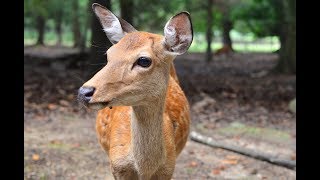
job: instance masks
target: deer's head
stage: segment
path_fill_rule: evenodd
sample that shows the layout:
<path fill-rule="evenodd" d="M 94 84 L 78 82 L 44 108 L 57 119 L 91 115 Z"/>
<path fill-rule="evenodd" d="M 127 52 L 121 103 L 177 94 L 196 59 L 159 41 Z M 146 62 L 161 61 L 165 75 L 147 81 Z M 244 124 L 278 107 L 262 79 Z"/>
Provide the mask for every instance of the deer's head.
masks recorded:
<path fill-rule="evenodd" d="M 101 5 L 94 3 L 92 7 L 102 26 L 108 38 L 114 44 L 107 50 L 106 54 L 108 61 L 106 66 L 104 67 L 89 80 L 83 84 L 78 93 L 78 99 L 90 107 L 98 107 L 99 109 L 108 106 L 131 106 L 144 105 L 151 102 L 156 98 L 163 97 L 167 87 L 169 75 L 170 65 L 175 56 L 185 53 L 189 47 L 193 38 L 192 26 L 189 13 L 185 12 L 181 12 L 170 18 L 164 28 L 164 36 L 141 31 L 137 31 L 134 27 L 124 20 L 116 16 L 110 11 Z"/>

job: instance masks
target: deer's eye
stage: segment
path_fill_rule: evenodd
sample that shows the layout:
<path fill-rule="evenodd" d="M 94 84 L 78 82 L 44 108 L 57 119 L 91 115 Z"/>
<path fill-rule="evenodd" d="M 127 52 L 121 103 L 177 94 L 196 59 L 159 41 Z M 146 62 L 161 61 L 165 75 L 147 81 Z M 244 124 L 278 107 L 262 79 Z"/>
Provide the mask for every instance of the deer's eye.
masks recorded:
<path fill-rule="evenodd" d="M 146 57 L 141 57 L 137 59 L 136 64 L 142 67 L 146 68 L 150 66 L 152 62 L 151 59 L 150 59 Z"/>

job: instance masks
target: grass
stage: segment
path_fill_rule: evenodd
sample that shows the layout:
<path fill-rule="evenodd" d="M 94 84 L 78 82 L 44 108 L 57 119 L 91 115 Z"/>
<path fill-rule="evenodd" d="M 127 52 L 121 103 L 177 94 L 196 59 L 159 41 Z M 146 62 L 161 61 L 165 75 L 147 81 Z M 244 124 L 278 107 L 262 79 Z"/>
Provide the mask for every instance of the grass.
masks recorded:
<path fill-rule="evenodd" d="M 68 150 L 72 149 L 72 146 L 68 144 L 61 143 L 55 144 L 50 143 L 49 145 L 48 143 L 48 148 L 52 149 L 56 149 L 66 151 L 70 151 Z"/>
<path fill-rule="evenodd" d="M 224 134 L 224 135 L 235 136 L 239 135 L 248 137 L 262 139 L 272 141 L 282 142 L 286 142 L 290 140 L 290 135 L 287 133 L 283 131 L 278 130 L 269 128 L 263 128 L 248 126 L 238 122 L 235 122 L 230 125 L 230 126 L 223 128 L 218 129 L 217 132 Z"/>
<path fill-rule="evenodd" d="M 26 30 L 25 28 L 24 33 L 24 45 L 32 45 L 36 43 L 37 38 L 37 34 L 36 32 L 31 30 Z M 55 45 L 57 42 L 58 37 L 54 31 L 47 31 L 45 34 L 44 39 L 44 43 L 47 45 Z M 62 36 L 62 45 L 69 47 L 72 47 L 73 43 L 72 31 L 66 31 Z"/>
<path fill-rule="evenodd" d="M 278 38 L 279 37 L 268 37 L 257 39 L 252 34 L 248 34 L 244 35 L 236 31 L 232 30 L 230 33 L 231 38 L 233 42 L 233 49 L 239 52 L 273 52 L 279 49 L 280 48 L 280 44 Z M 202 33 L 195 33 L 193 42 L 190 47 L 189 51 L 192 52 L 205 52 L 207 47 L 206 39 L 204 34 Z M 211 47 L 213 50 L 213 52 L 222 47 L 222 42 L 221 37 L 217 35 L 217 36 L 213 38 L 213 42 L 211 43 Z"/>
<path fill-rule="evenodd" d="M 233 43 L 233 49 L 238 52 L 273 52 L 279 49 L 279 44 L 268 44 L 256 43 L 250 42 L 252 43 L 247 42 L 249 43 Z M 190 47 L 189 51 L 192 52 L 205 52 L 207 47 L 207 44 L 202 42 L 193 42 Z M 222 47 L 223 44 L 220 42 L 215 42 L 211 43 L 211 47 L 213 50 L 213 52 Z"/>
<path fill-rule="evenodd" d="M 233 41 L 233 47 L 236 51 L 241 52 L 272 52 L 278 50 L 280 46 L 279 41 L 277 37 L 268 37 L 260 39 L 256 39 L 251 35 L 243 35 L 235 31 L 231 31 L 231 37 Z M 193 42 L 190 47 L 188 52 L 205 52 L 207 47 L 205 36 L 202 32 L 195 34 Z M 31 45 L 36 44 L 37 34 L 34 30 L 28 29 L 24 29 L 24 45 Z M 47 45 L 55 45 L 57 41 L 57 36 L 55 32 L 50 30 L 45 33 L 44 42 Z M 68 47 L 72 47 L 73 43 L 72 31 L 65 31 L 62 36 L 62 45 Z M 215 37 L 211 45 L 213 52 L 222 47 L 221 39 L 219 37 Z M 86 45 L 87 43 L 87 47 L 90 47 L 90 39 L 91 35 L 89 31 Z"/>

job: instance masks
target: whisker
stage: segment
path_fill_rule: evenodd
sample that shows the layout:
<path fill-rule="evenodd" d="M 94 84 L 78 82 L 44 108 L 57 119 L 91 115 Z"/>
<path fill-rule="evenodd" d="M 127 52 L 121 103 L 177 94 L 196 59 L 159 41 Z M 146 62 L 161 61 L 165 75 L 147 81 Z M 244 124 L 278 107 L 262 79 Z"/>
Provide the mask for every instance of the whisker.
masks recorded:
<path fill-rule="evenodd" d="M 97 52 L 101 55 L 106 55 L 106 50 L 105 49 L 103 50 L 99 50 L 95 51 Z M 103 54 L 100 54 L 101 53 Z"/>
<path fill-rule="evenodd" d="M 92 43 L 89 45 L 94 47 L 101 48 L 105 48 L 100 46 L 99 46 L 95 44 Z"/>
<path fill-rule="evenodd" d="M 79 80 L 83 83 L 86 81 L 80 77 L 79 76 L 79 75 L 75 73 L 70 75 L 74 76 L 73 77 Z"/>

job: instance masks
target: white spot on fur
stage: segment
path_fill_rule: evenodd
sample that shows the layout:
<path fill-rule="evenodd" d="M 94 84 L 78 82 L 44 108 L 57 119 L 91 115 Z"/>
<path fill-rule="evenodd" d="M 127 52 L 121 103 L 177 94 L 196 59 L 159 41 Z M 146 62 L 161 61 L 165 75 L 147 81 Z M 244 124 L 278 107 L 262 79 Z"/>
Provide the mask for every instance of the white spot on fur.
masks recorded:
<path fill-rule="evenodd" d="M 169 26 L 169 24 L 170 20 L 165 26 L 164 31 L 165 39 L 166 43 L 167 43 L 171 46 L 172 46 L 176 43 L 175 41 L 177 34 L 175 28 L 173 26 Z"/>

